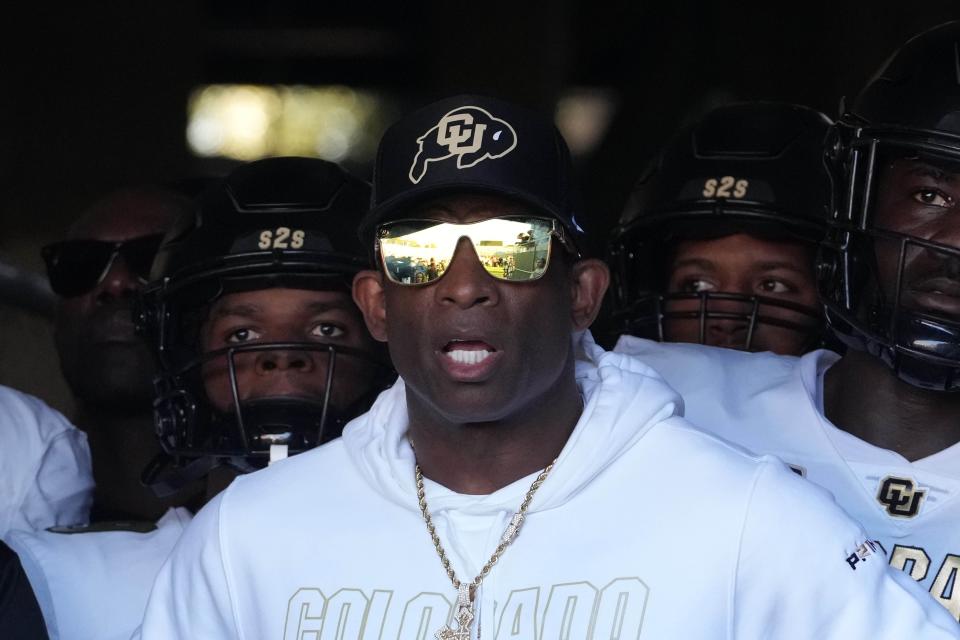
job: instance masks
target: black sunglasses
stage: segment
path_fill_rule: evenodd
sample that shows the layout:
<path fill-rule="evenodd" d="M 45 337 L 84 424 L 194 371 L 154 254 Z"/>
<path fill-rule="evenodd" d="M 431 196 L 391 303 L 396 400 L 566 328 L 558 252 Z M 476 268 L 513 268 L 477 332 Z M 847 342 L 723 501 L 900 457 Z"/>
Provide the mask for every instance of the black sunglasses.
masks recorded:
<path fill-rule="evenodd" d="M 123 260 L 129 270 L 145 283 L 148 278 L 153 260 L 160 246 L 163 234 L 153 234 L 119 242 L 104 241 L 89 239 L 66 240 L 45 246 L 41 249 L 42 256 L 45 262 L 51 287 L 56 294 L 65 297 L 75 297 L 90 291 L 102 281 L 119 255 Z"/>

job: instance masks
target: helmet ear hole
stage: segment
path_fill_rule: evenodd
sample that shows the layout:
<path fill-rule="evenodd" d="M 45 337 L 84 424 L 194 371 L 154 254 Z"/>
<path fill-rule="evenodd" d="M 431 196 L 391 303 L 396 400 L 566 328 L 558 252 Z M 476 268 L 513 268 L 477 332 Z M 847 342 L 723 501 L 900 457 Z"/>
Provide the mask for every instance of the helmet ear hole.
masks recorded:
<path fill-rule="evenodd" d="M 831 206 L 836 202 L 836 198 L 839 194 L 836 193 L 836 178 L 842 174 L 845 161 L 844 157 L 846 153 L 846 149 L 842 139 L 841 129 L 835 126 L 830 129 L 825 140 L 823 157 L 831 180 Z M 826 216 L 831 217 L 834 213 L 835 207 L 829 206 Z"/>
<path fill-rule="evenodd" d="M 818 281 L 823 282 L 825 281 L 830 282 L 836 277 L 838 267 L 836 259 L 828 259 L 820 258 L 816 265 L 816 273 Z"/>

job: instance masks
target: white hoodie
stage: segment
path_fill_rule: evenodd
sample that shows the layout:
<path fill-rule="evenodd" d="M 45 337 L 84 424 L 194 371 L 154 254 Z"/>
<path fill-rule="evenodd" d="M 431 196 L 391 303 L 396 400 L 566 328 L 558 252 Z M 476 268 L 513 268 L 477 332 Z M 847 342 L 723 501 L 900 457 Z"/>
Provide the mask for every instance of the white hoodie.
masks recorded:
<path fill-rule="evenodd" d="M 881 555 L 824 492 L 803 481 L 773 457 L 755 457 L 695 429 L 678 416 L 682 402 L 654 371 L 629 356 L 603 352 L 587 334 L 580 343 L 587 358 L 577 363 L 577 378 L 586 406 L 552 473 L 534 498 L 522 531 L 481 585 L 472 638 L 654 638 L 663 639 L 730 638 L 905 639 L 960 637 L 960 627 L 911 581 L 890 571 Z M 405 438 L 407 419 L 404 383 L 400 381 L 382 394 L 369 412 L 350 423 L 342 439 L 237 480 L 199 513 L 160 572 L 148 605 L 141 636 L 147 640 L 180 638 L 307 639 L 430 639 L 450 618 L 456 595 L 440 563 L 416 503 L 413 454 Z M 427 499 L 439 534 L 459 578 L 470 581 L 486 561 L 533 479 L 531 475 L 487 496 L 460 495 L 428 482 Z"/>

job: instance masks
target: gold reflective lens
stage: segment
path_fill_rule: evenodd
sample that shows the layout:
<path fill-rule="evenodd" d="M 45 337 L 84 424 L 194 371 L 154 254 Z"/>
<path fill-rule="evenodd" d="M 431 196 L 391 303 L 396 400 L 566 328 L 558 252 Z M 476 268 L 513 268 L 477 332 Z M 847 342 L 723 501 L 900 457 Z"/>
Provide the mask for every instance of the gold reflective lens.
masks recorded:
<path fill-rule="evenodd" d="M 379 228 L 378 245 L 381 263 L 389 279 L 395 283 L 409 285 L 429 284 L 442 277 L 452 260 L 460 238 L 468 238 L 486 271 L 497 279 L 517 282 L 532 281 L 541 277 L 549 265 L 551 252 L 551 239 L 555 232 L 555 220 L 533 217 L 497 217 L 469 224 L 457 224 L 428 220 L 399 220 L 386 223 Z"/>

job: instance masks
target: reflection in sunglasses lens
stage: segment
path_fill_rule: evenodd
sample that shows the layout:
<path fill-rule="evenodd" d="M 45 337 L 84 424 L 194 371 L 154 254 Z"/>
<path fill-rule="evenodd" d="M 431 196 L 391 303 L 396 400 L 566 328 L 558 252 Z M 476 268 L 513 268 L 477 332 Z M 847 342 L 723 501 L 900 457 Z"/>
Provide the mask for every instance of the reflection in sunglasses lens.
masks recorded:
<path fill-rule="evenodd" d="M 385 272 L 392 282 L 411 285 L 426 284 L 435 281 L 443 275 L 453 258 L 461 238 L 469 239 L 474 251 L 487 273 L 498 279 L 512 281 L 529 281 L 538 279 L 546 270 L 549 263 L 553 224 L 551 220 L 536 218 L 493 218 L 472 224 L 456 224 L 431 221 L 400 221 L 382 225 L 379 236 L 379 248 Z"/>

